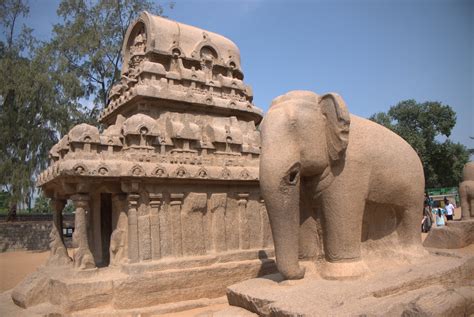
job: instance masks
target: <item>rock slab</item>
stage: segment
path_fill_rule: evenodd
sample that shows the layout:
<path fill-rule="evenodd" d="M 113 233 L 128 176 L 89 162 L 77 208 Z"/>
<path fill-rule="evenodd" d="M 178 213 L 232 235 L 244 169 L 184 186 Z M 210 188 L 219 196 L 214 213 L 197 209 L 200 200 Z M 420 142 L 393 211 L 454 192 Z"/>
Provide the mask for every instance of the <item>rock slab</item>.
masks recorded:
<path fill-rule="evenodd" d="M 470 220 L 454 221 L 449 221 L 446 226 L 434 228 L 432 228 L 425 240 L 423 244 L 426 247 L 445 249 L 455 249 L 462 248 L 474 243 L 474 219 L 468 219 Z"/>
<path fill-rule="evenodd" d="M 273 274 L 232 285 L 227 290 L 227 296 L 230 305 L 241 307 L 261 316 L 342 316 L 355 315 L 378 316 L 422 315 L 439 316 L 468 316 L 474 312 L 474 245 L 460 250 L 440 251 L 432 250 L 428 256 L 417 262 L 393 268 L 380 269 L 360 279 L 343 281 L 325 280 L 314 274 L 309 274 L 303 280 L 284 281 L 280 274 Z"/>

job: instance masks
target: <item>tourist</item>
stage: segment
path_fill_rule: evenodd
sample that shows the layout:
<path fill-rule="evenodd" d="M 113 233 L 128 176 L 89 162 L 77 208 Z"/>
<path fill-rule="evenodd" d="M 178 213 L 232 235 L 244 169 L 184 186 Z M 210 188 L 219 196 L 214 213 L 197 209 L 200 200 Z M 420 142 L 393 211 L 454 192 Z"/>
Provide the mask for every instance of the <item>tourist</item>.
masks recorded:
<path fill-rule="evenodd" d="M 423 217 L 421 225 L 422 232 L 426 233 L 427 232 L 431 229 L 433 223 L 432 210 L 432 200 L 429 196 L 427 192 L 425 192 L 425 196 L 423 212 Z"/>
<path fill-rule="evenodd" d="M 454 206 L 445 196 L 445 201 L 446 219 L 449 220 L 453 220 L 454 212 L 455 207 Z"/>
<path fill-rule="evenodd" d="M 446 221 L 443 209 L 442 208 L 438 208 L 437 210 L 436 217 L 436 223 L 437 227 L 440 227 L 445 226 L 446 222 Z"/>

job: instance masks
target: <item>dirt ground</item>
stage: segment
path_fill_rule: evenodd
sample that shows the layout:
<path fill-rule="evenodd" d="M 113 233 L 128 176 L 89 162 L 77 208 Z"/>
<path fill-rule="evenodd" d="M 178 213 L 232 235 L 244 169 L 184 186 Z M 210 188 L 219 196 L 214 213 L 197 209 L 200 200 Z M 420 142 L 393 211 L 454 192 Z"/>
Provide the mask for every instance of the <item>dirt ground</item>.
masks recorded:
<path fill-rule="evenodd" d="M 30 273 L 36 270 L 37 267 L 45 263 L 49 255 L 49 251 L 16 251 L 10 252 L 0 253 L 0 292 L 3 292 L 12 288 L 15 286 Z"/>

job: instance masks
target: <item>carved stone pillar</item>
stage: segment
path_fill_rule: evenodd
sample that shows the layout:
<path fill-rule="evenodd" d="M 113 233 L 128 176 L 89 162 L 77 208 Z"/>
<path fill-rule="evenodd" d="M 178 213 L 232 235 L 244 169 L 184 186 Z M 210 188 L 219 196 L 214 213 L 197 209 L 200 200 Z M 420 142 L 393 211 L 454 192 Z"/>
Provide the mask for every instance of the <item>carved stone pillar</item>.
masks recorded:
<path fill-rule="evenodd" d="M 138 200 L 140 196 L 137 194 L 131 193 L 127 195 L 128 205 L 128 256 L 131 263 L 139 262 L 139 253 L 138 232 L 138 221 L 137 212 Z"/>
<path fill-rule="evenodd" d="M 113 231 L 111 235 L 110 244 L 110 265 L 115 265 L 119 264 L 122 259 L 126 257 L 127 239 L 127 232 L 128 222 L 127 218 L 125 200 L 126 196 L 122 194 L 116 194 L 112 196 L 112 211 L 113 215 L 112 219 L 113 227 Z"/>
<path fill-rule="evenodd" d="M 67 252 L 67 250 L 64 244 L 62 230 L 62 212 L 66 204 L 66 200 L 60 199 L 51 199 L 50 204 L 53 211 L 53 226 L 52 230 L 50 234 L 50 256 L 47 262 L 48 265 L 64 265 L 68 264 L 72 261 Z"/>
<path fill-rule="evenodd" d="M 75 250 L 73 259 L 75 268 L 84 269 L 95 268 L 95 263 L 88 243 L 87 230 L 88 225 L 87 222 L 87 214 L 90 210 L 89 201 L 90 200 L 89 195 L 85 194 L 77 194 L 71 197 L 75 207 L 75 230 L 73 236 L 73 241 L 77 249 Z"/>
<path fill-rule="evenodd" d="M 160 211 L 162 204 L 163 197 L 161 193 L 155 194 L 151 193 L 149 194 L 151 211 L 150 216 L 151 237 L 152 255 L 152 259 L 155 260 L 161 258 L 160 237 Z"/>
<path fill-rule="evenodd" d="M 62 199 L 51 199 L 50 204 L 51 207 L 53 211 L 53 225 L 57 231 L 59 235 L 60 241 L 63 242 L 63 233 L 62 235 L 63 223 L 62 225 L 63 219 L 62 212 L 66 204 L 66 200 Z"/>
<path fill-rule="evenodd" d="M 137 225 L 138 227 L 139 257 L 140 261 L 144 260 L 148 260 L 152 258 L 152 248 L 151 233 L 150 216 L 148 213 L 142 214 L 140 213 L 138 216 L 138 221 Z"/>
<path fill-rule="evenodd" d="M 183 201 L 184 194 L 180 193 L 175 193 L 170 195 L 170 210 L 172 233 L 172 252 L 175 257 L 179 257 L 183 255 L 182 248 L 182 238 L 181 215 L 181 209 Z"/>
<path fill-rule="evenodd" d="M 210 198 L 208 212 L 212 216 L 211 223 L 211 227 L 209 231 L 210 235 L 209 241 L 212 241 L 212 249 L 217 252 L 222 252 L 226 251 L 226 235 L 225 216 L 227 205 L 227 193 L 213 193 Z"/>
<path fill-rule="evenodd" d="M 250 249 L 250 234 L 248 222 L 247 210 L 247 206 L 249 194 L 247 193 L 238 193 L 239 201 L 238 199 L 239 219 L 239 249 Z"/>

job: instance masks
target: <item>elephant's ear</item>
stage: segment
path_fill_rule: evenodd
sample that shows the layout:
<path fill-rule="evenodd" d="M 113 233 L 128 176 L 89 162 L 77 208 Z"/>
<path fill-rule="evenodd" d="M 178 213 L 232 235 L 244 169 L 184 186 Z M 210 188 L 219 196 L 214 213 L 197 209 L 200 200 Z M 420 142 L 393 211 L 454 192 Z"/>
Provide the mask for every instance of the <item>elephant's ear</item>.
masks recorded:
<path fill-rule="evenodd" d="M 343 157 L 348 144 L 350 123 L 350 116 L 345 103 L 341 96 L 335 93 L 330 93 L 323 95 L 320 99 L 320 105 L 322 113 L 326 119 L 326 134 L 329 157 L 333 161 L 337 161 Z"/>

